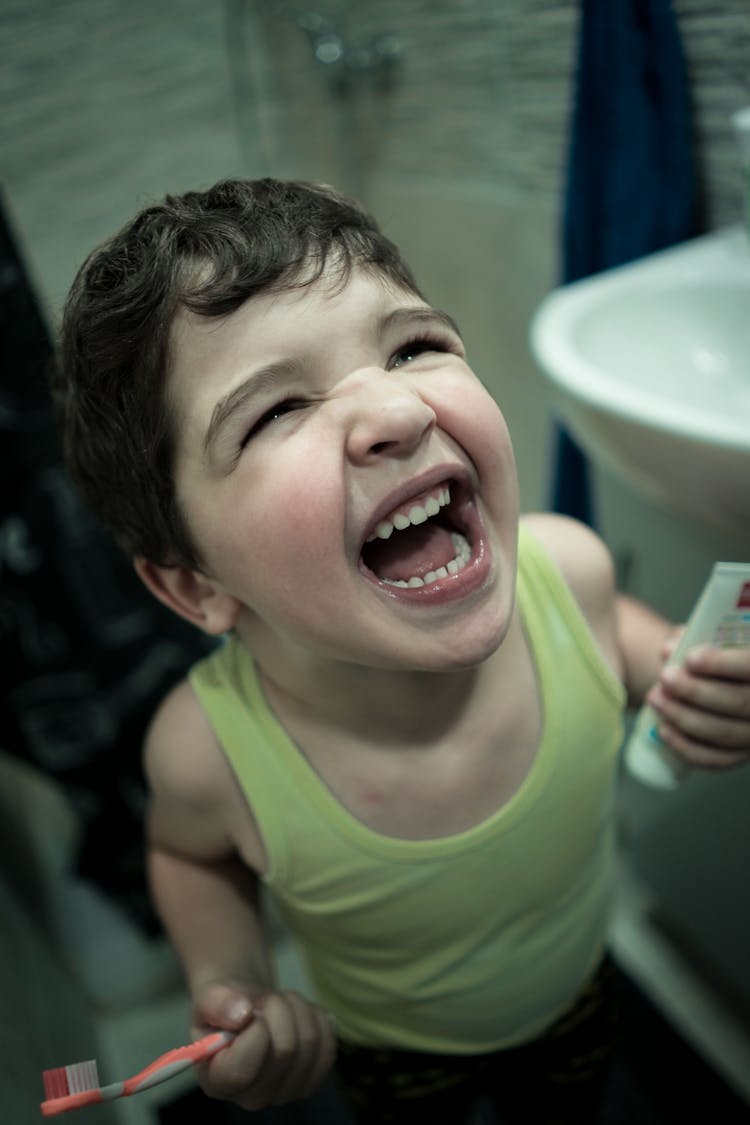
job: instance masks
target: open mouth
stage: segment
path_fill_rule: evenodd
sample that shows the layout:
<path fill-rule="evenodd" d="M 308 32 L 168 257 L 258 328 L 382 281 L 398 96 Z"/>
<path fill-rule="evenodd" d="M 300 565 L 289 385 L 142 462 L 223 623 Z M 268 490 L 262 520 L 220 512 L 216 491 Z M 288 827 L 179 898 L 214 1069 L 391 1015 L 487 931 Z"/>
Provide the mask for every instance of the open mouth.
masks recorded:
<path fill-rule="evenodd" d="M 444 481 L 399 506 L 377 523 L 361 552 L 362 567 L 379 582 L 397 589 L 420 589 L 457 578 L 472 562 L 477 526 L 475 509 L 466 488 L 455 481 Z"/>

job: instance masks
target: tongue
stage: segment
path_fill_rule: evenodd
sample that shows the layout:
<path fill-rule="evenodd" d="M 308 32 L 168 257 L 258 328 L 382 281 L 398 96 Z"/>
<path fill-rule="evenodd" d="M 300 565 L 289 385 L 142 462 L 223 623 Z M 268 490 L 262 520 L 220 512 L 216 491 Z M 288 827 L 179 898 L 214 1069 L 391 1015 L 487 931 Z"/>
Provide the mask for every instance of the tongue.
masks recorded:
<path fill-rule="evenodd" d="M 406 580 L 412 576 L 423 577 L 428 573 L 446 565 L 455 557 L 455 551 L 450 532 L 432 521 L 416 526 L 412 526 L 402 531 L 395 531 L 388 540 L 376 540 L 366 545 L 363 555 L 367 566 L 381 579 Z"/>

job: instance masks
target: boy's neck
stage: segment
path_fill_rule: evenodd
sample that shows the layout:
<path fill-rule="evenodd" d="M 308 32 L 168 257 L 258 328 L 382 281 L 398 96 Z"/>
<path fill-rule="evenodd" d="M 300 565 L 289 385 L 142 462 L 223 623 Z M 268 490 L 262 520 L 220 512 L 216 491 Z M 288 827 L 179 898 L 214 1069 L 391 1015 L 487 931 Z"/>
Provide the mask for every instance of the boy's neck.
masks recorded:
<path fill-rule="evenodd" d="M 515 644 L 522 641 L 520 625 L 515 619 L 508 635 L 498 651 L 476 666 L 436 671 L 380 669 L 362 665 L 304 659 L 290 660 L 288 652 L 276 660 L 274 652 L 254 654 L 267 700 L 280 719 L 292 713 L 300 720 L 381 744 L 429 743 L 456 729 L 482 696 L 486 684 L 491 681 L 493 693 L 497 693 L 499 665 L 512 664 Z"/>
<path fill-rule="evenodd" d="M 319 726 L 334 728 L 351 736 L 377 741 L 384 746 L 391 742 L 429 742 L 459 721 L 474 697 L 481 675 L 481 668 L 462 669 L 449 672 L 396 672 L 351 665 L 344 670 L 337 668 L 319 676 L 307 676 L 297 684 L 290 676 L 280 681 L 261 669 L 261 678 L 269 702 L 281 718 L 290 709 L 300 717 L 306 715 Z"/>

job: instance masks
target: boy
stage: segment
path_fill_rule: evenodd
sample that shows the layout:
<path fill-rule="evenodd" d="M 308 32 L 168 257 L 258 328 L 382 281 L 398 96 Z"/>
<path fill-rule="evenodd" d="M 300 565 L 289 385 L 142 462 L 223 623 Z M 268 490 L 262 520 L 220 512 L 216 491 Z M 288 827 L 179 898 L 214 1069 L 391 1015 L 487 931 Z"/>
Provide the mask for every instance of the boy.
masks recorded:
<path fill-rule="evenodd" d="M 56 388 L 70 469 L 158 599 L 224 644 L 168 695 L 149 729 L 145 761 L 151 788 L 150 874 L 155 900 L 186 971 L 196 1027 L 233 1029 L 236 1039 L 202 1068 L 203 1089 L 252 1110 L 305 1097 L 323 1081 L 338 1049 L 341 1078 L 362 1121 L 463 1122 L 478 1089 L 493 1091 L 509 1120 L 586 1121 L 593 1115 L 606 1046 L 608 971 L 603 958 L 612 856 L 612 786 L 624 699 L 649 698 L 663 716 L 666 741 L 695 764 L 723 768 L 750 756 L 750 656 L 703 649 L 678 672 L 658 675 L 671 626 L 644 607 L 615 595 L 609 555 L 591 531 L 559 517 L 519 517 L 515 461 L 502 413 L 470 370 L 456 324 L 424 300 L 408 267 L 367 214 L 326 187 L 266 180 L 223 184 L 149 208 L 84 264 L 67 303 Z M 274 894 L 305 955 L 321 1004 L 276 988 L 258 906 L 260 884 Z"/>

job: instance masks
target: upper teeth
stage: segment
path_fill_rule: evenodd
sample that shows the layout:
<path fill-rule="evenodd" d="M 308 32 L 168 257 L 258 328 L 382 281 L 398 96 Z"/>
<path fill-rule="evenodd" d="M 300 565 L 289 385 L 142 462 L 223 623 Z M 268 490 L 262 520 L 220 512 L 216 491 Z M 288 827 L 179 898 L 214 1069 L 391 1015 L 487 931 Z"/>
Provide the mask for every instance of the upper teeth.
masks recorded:
<path fill-rule="evenodd" d="M 414 505 L 405 513 L 399 512 L 394 515 L 393 520 L 383 520 L 378 523 L 373 534 L 369 537 L 368 542 L 378 539 L 388 539 L 395 530 L 403 530 L 409 526 L 422 524 L 429 518 L 438 514 L 441 508 L 450 503 L 450 488 L 444 488 L 428 498 L 424 505 Z"/>

